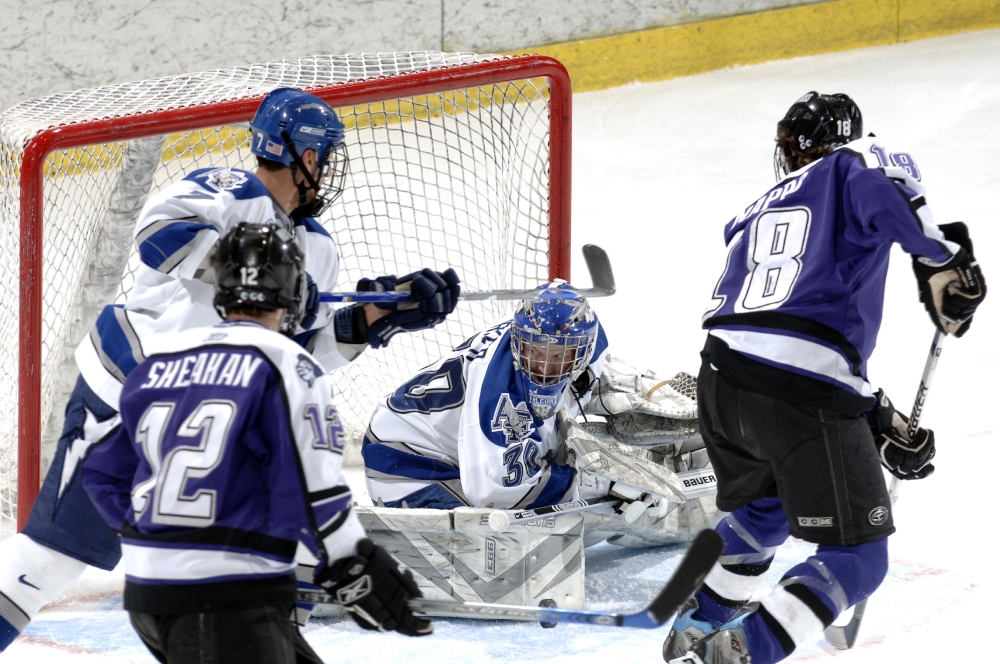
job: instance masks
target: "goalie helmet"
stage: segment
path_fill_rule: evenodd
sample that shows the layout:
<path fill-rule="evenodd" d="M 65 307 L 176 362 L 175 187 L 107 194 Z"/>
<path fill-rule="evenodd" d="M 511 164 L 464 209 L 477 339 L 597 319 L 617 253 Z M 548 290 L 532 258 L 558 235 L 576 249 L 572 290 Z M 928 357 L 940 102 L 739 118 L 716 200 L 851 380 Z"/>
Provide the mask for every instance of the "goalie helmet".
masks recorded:
<path fill-rule="evenodd" d="M 290 233 L 278 225 L 240 222 L 217 242 L 212 260 L 215 273 L 215 293 L 214 304 L 221 317 L 225 317 L 228 310 L 248 306 L 267 311 L 287 308 L 287 313 L 280 330 L 291 337 L 302 317 L 306 296 L 307 282 L 304 269 L 304 257 Z"/>
<path fill-rule="evenodd" d="M 777 136 L 785 134 L 793 137 L 797 151 L 805 152 L 812 148 L 823 146 L 837 147 L 858 139 L 862 136 L 863 124 L 861 112 L 856 104 L 848 95 L 840 93 L 829 95 L 824 95 L 814 91 L 810 91 L 797 100 L 789 109 L 777 125 Z M 779 180 L 789 172 L 786 157 L 780 145 L 776 147 L 774 160 L 776 176 Z"/>
<path fill-rule="evenodd" d="M 598 322 L 586 299 L 567 283 L 554 282 L 541 285 L 543 291 L 532 298 L 524 300 L 514 314 L 511 330 L 511 341 L 515 368 L 518 373 L 533 412 L 539 419 L 547 419 L 553 416 L 566 388 L 589 364 L 596 345 Z"/>
<path fill-rule="evenodd" d="M 344 125 L 330 106 L 319 97 L 294 88 L 277 88 L 268 94 L 261 103 L 250 124 L 252 132 L 251 151 L 256 156 L 285 166 L 301 173 L 305 181 L 297 183 L 300 204 L 292 214 L 297 217 L 318 216 L 330 206 L 342 193 L 347 166 L 347 157 L 344 142 Z M 308 149 L 315 149 L 320 167 L 320 177 L 318 182 L 304 165 L 301 156 Z M 309 191 L 315 191 L 314 198 L 309 199 Z"/>

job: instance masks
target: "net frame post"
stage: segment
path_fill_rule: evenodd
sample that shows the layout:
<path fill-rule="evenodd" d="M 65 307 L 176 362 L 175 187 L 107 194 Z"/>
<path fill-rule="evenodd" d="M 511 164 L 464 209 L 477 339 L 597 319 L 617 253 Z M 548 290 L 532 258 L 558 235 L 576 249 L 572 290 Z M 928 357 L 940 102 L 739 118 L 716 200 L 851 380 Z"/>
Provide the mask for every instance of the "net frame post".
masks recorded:
<path fill-rule="evenodd" d="M 42 293 L 44 178 L 46 160 L 53 151 L 250 121 L 263 96 L 256 96 L 204 105 L 159 110 L 138 115 L 108 118 L 49 128 L 33 136 L 24 147 L 20 183 L 20 253 L 18 407 L 17 532 L 22 531 L 40 489 L 42 421 Z M 548 56 L 529 55 L 307 88 L 335 107 L 353 106 L 411 96 L 530 78 L 547 78 L 549 85 L 549 280 L 570 278 L 571 266 L 572 89 L 569 75 L 562 63 Z"/>

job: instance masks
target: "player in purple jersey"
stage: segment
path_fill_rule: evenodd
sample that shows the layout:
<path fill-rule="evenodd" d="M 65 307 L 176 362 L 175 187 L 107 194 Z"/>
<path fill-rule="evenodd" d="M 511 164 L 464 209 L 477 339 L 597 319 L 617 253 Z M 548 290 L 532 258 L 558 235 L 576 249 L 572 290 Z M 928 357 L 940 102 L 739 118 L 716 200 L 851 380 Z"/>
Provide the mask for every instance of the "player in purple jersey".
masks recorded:
<path fill-rule="evenodd" d="M 215 303 L 224 317 L 223 323 L 150 340 L 154 352 L 129 375 L 120 398 L 121 426 L 96 445 L 84 464 L 83 482 L 100 514 L 121 534 L 126 576 L 124 605 L 139 636 L 160 662 L 320 662 L 288 617 L 296 598 L 295 553 L 300 541 L 320 560 L 316 581 L 340 599 L 361 627 L 418 636 L 432 632 L 431 622 L 414 616 L 405 602 L 421 595 L 410 574 L 368 538 L 352 508 L 353 497 L 341 474 L 343 431 L 332 400 L 334 388 L 316 360 L 290 338 L 302 315 L 307 292 L 303 257 L 290 232 L 278 226 L 240 223 L 219 240 L 213 262 L 216 278 Z"/>
<path fill-rule="evenodd" d="M 319 302 L 318 292 L 336 290 L 340 262 L 339 249 L 327 230 L 314 218 L 340 195 L 347 166 L 344 144 L 345 125 L 321 98 L 297 89 L 279 87 L 264 98 L 251 122 L 251 152 L 258 160 L 256 172 L 216 167 L 199 169 L 151 196 L 136 219 L 134 242 L 138 258 L 134 283 L 123 305 L 106 305 L 74 353 L 80 373 L 65 408 L 62 432 L 39 494 L 32 508 L 22 533 L 0 542 L 0 652 L 9 645 L 44 605 L 54 599 L 90 566 L 112 570 L 121 558 L 118 536 L 95 511 L 80 482 L 79 466 L 89 447 L 107 433 L 116 414 L 123 382 L 148 354 L 146 339 L 218 323 L 219 317 L 213 305 L 214 290 L 208 258 L 218 238 L 239 222 L 277 223 L 293 234 L 305 257 L 310 297 L 295 340 L 331 372 L 351 362 L 368 347 L 382 348 L 395 334 L 434 327 L 454 310 L 460 290 L 454 269 L 438 273 L 428 269 L 398 278 L 392 275 L 360 280 L 359 290 L 410 290 L 418 306 L 355 304 L 338 308 Z"/>
<path fill-rule="evenodd" d="M 848 95 L 809 93 L 796 101 L 777 126 L 776 185 L 724 226 L 728 257 L 702 325 L 709 331 L 698 382 L 699 421 L 718 482 L 717 507 L 732 513 L 715 528 L 726 541 L 725 552 L 687 608 L 677 618 L 663 648 L 664 659 L 717 664 L 773 664 L 831 624 L 838 614 L 873 594 L 888 570 L 887 538 L 894 530 L 889 497 L 879 463 L 900 479 L 921 479 L 933 472 L 934 433 L 920 428 L 912 440 L 906 433 L 906 420 L 880 391 L 873 394 L 866 370 L 880 326 L 890 247 L 896 242 L 912 256 L 922 300 L 939 330 L 961 337 L 986 291 L 965 224 L 934 225 L 917 168 L 909 154 L 891 152 L 863 134 L 861 112 Z M 815 555 L 788 570 L 779 585 L 754 608 L 747 607 L 777 548 L 790 535 L 818 544 Z"/>

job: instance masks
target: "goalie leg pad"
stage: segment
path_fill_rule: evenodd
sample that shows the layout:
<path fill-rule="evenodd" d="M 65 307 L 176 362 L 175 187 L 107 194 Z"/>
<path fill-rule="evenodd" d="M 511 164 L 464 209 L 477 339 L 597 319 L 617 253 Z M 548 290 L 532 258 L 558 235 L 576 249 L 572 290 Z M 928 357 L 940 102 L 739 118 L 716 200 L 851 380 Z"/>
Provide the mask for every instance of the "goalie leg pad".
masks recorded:
<path fill-rule="evenodd" d="M 463 507 L 452 510 L 375 508 L 355 508 L 369 537 L 387 550 L 412 571 L 418 587 L 426 598 L 537 606 L 542 599 L 552 599 L 559 608 L 582 608 L 584 601 L 584 513 L 553 515 L 526 522 L 512 522 L 505 532 L 495 532 L 489 524 L 489 515 L 496 510 Z"/>

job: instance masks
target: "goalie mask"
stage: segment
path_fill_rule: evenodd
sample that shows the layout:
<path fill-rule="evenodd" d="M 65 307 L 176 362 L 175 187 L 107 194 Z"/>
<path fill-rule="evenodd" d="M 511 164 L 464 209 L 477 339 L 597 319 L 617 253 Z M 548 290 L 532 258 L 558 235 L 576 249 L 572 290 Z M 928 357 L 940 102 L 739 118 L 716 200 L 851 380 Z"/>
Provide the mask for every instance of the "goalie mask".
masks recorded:
<path fill-rule="evenodd" d="M 228 310 L 243 307 L 254 307 L 267 312 L 283 308 L 288 310 L 280 331 L 287 336 L 293 335 L 302 317 L 306 296 L 307 281 L 305 276 L 303 255 L 289 232 L 277 225 L 240 222 L 217 242 L 212 261 L 215 273 L 215 293 L 214 304 L 221 317 L 225 317 Z"/>
<path fill-rule="evenodd" d="M 511 341 L 515 368 L 518 373 L 532 410 L 539 419 L 547 419 L 553 416 L 566 388 L 589 364 L 595 348 L 598 329 L 597 319 L 586 300 L 569 283 L 544 283 L 544 291 L 531 299 L 524 300 L 513 316 L 511 331 Z"/>
<path fill-rule="evenodd" d="M 812 91 L 805 94 L 791 106 L 777 126 L 777 135 L 788 134 L 794 139 L 796 149 L 800 152 L 805 152 L 812 148 L 823 146 L 837 147 L 858 139 L 862 136 L 863 124 L 861 112 L 855 102 L 847 95 L 841 93 L 825 95 Z M 776 179 L 780 179 L 789 173 L 786 157 L 780 145 L 775 150 L 774 160 Z"/>
<path fill-rule="evenodd" d="M 347 167 L 347 157 L 344 142 L 344 125 L 330 106 L 317 96 L 292 88 L 277 88 L 268 94 L 261 103 L 250 125 L 252 131 L 251 152 L 258 157 L 281 164 L 292 169 L 299 195 L 299 205 L 291 214 L 296 217 L 313 217 L 321 215 L 342 193 Z M 308 149 L 315 149 L 320 170 L 318 181 L 303 164 L 302 155 Z M 301 174 L 304 182 L 298 182 L 297 174 Z M 311 200 L 309 194 L 312 190 L 314 194 Z"/>

